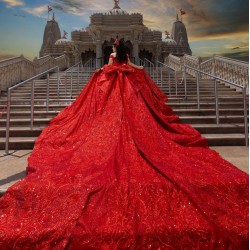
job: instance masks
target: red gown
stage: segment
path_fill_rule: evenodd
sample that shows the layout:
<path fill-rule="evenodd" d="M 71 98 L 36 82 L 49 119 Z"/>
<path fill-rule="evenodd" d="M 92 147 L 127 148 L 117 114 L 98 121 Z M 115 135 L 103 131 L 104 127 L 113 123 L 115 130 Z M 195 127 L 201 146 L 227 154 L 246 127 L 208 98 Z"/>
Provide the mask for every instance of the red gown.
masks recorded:
<path fill-rule="evenodd" d="M 179 119 L 165 103 L 168 99 L 156 86 L 144 70 L 138 70 L 124 63 L 120 65 L 114 58 L 114 64 L 104 67 L 103 71 L 94 74 L 84 89 L 72 105 L 65 108 L 54 118 L 37 139 L 32 153 L 28 160 L 27 176 L 8 189 L 4 196 L 0 199 L 0 249 L 37 249 L 41 250 L 52 249 L 88 250 L 98 249 L 117 250 L 130 249 L 201 249 L 229 249 L 241 250 L 248 249 L 248 175 L 220 157 L 218 153 L 208 148 L 206 140 L 191 126 L 179 123 Z"/>

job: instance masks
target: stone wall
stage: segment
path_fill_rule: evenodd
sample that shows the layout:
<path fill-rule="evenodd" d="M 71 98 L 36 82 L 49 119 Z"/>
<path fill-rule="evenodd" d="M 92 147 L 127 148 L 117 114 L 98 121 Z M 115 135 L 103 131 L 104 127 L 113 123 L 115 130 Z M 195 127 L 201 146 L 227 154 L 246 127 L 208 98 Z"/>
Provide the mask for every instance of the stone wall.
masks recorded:
<path fill-rule="evenodd" d="M 69 59 L 67 55 L 63 55 L 55 58 L 48 55 L 40 58 L 35 58 L 33 62 L 27 59 L 21 55 L 20 57 L 16 57 L 0 61 L 0 92 L 7 89 L 7 88 L 38 74 L 56 66 L 59 66 L 60 70 L 63 70 L 70 66 Z"/>

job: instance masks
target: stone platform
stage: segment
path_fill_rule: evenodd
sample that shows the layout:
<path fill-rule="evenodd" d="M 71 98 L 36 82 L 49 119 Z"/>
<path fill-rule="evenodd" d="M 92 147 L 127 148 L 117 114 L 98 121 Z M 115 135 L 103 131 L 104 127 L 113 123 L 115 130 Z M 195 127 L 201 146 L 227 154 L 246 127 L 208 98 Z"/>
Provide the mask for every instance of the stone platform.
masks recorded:
<path fill-rule="evenodd" d="M 9 186 L 13 185 L 17 181 L 22 178 L 26 176 L 26 171 L 27 159 L 32 151 L 33 150 L 19 150 L 17 151 L 10 151 L 10 155 L 6 156 L 4 151 L 0 151 L 0 194 L 4 193 Z M 225 159 L 233 164 L 238 168 L 247 173 L 249 173 L 249 147 L 241 146 L 218 146 L 214 147 L 209 147 L 215 150 Z"/>

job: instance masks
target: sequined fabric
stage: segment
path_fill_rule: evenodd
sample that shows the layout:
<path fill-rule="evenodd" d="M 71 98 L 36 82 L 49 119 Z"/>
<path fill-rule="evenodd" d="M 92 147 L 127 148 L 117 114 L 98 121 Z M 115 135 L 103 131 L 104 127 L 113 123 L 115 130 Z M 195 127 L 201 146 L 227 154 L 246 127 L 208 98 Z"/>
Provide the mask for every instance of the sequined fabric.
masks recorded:
<path fill-rule="evenodd" d="M 88 84 L 71 106 L 66 107 L 54 118 L 37 139 L 32 153 L 28 160 L 27 177 L 14 184 L 0 200 L 1 217 L 0 226 L 0 249 L 78 250 L 93 249 L 113 250 L 134 249 L 194 249 L 241 250 L 248 249 L 248 175 L 220 157 L 216 152 L 208 148 L 206 140 L 192 127 L 181 123 L 170 107 L 164 104 L 168 99 L 156 86 L 144 70 L 138 70 L 125 64 L 119 64 L 115 61 L 113 65 L 107 66 L 100 72 L 94 73 Z"/>

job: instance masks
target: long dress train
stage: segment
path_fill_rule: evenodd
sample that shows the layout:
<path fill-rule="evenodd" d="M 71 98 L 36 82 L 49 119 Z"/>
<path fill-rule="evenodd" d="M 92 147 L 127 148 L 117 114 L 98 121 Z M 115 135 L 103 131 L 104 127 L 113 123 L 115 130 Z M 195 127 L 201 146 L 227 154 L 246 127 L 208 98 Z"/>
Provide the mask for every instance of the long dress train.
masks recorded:
<path fill-rule="evenodd" d="M 179 117 L 175 116 L 171 108 L 165 104 L 167 98 L 156 86 L 146 72 L 115 61 L 113 65 L 105 66 L 103 71 L 94 73 L 88 84 L 74 102 L 59 113 L 43 131 L 37 139 L 32 153 L 28 160 L 27 176 L 8 189 L 6 193 L 0 200 L 1 217 L 0 224 L 0 249 L 73 249 L 77 250 L 86 249 L 226 249 L 244 250 L 248 248 L 248 175 L 220 157 L 218 153 L 208 148 L 206 140 L 191 126 L 179 123 Z"/>

